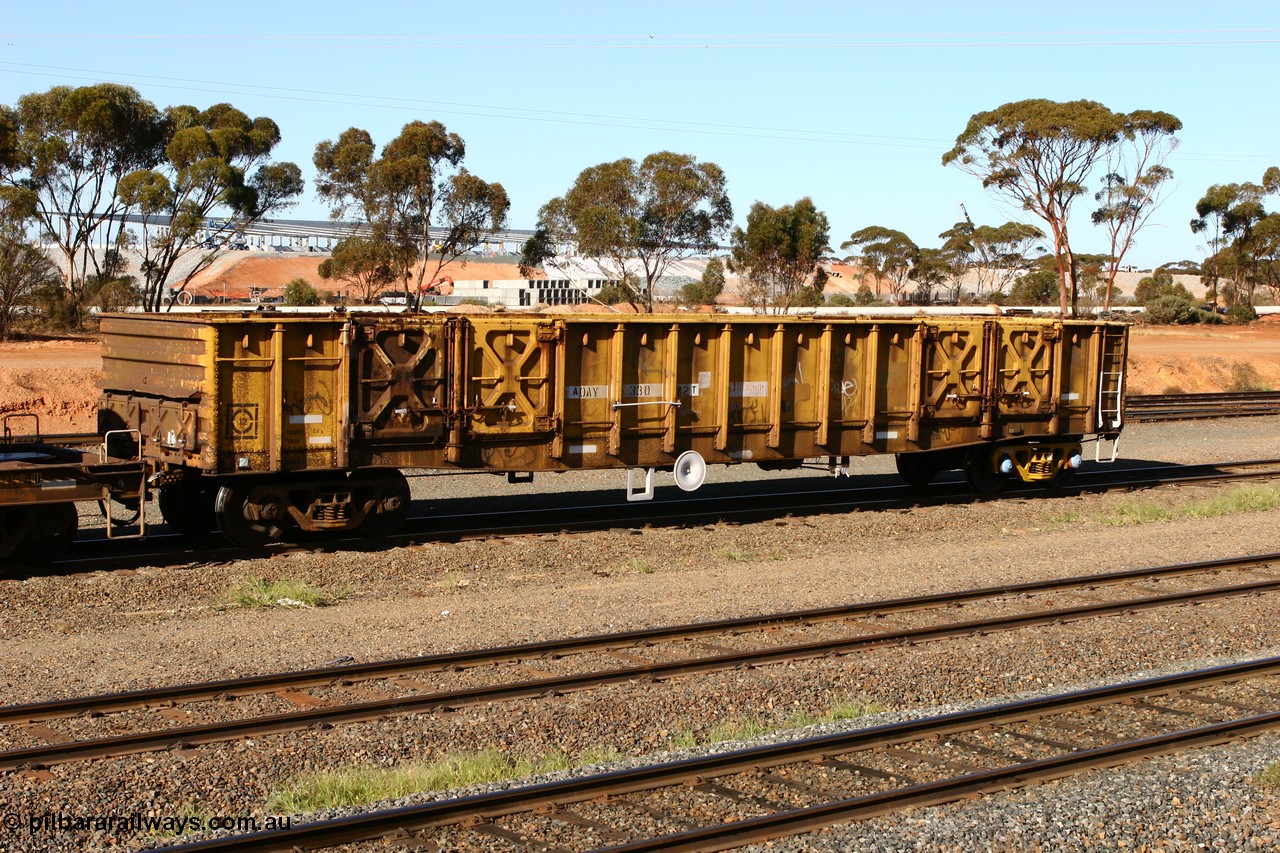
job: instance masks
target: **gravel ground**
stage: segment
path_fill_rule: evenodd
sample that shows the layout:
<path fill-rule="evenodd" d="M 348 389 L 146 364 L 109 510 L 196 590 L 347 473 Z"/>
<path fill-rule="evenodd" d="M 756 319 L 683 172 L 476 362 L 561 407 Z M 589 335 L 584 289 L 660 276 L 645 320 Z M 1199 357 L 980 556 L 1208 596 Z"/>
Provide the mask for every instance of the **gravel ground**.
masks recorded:
<path fill-rule="evenodd" d="M 892 512 L 861 512 L 689 529 L 661 528 L 396 548 L 380 552 L 290 555 L 231 563 L 2 581 L 0 693 L 6 703 L 314 666 L 347 657 L 365 660 L 939 591 L 1276 550 L 1278 510 L 1112 528 L 1092 518 L 1127 502 L 1170 505 L 1202 500 L 1234 486 L 1185 486 L 1106 495 L 1032 497 Z M 1055 690 L 1147 671 L 1189 667 L 1209 658 L 1238 659 L 1280 650 L 1280 620 L 1266 597 L 790 665 L 724 673 L 705 679 L 636 686 L 272 737 L 246 743 L 0 775 L 0 811 L 28 820 L 50 812 L 72 815 L 261 815 L 268 794 L 299 771 L 356 764 L 392 765 L 474 748 L 576 755 L 606 746 L 635 757 L 668 749 L 675 733 L 749 715 L 776 725 L 798 711 L 818 712 L 846 696 L 879 703 L 899 713 L 930 713 L 958 702 L 993 702 L 1031 690 Z M 1280 805 L 1248 784 L 1249 775 L 1275 758 L 1276 739 L 1261 738 L 1238 747 L 1207 750 L 955 806 L 919 811 L 785 843 L 792 849 L 957 850 L 1116 849 L 1238 849 L 1271 833 Z M 1186 462 L 1280 457 L 1280 418 L 1131 426 L 1120 452 L 1127 461 Z M 349 594 L 335 606 L 304 610 L 219 608 L 217 600 L 246 575 L 300 579 Z M 582 499 L 617 498 L 619 474 L 547 477 L 516 488 L 488 477 L 423 478 L 414 485 L 441 495 L 486 489 L 520 499 L 579 485 Z M 56 829 L 0 836 L 4 850 L 86 850 L 144 846 L 147 835 Z M 887 461 L 874 459 L 857 470 L 883 475 Z M 828 489 L 832 483 L 811 477 L 797 481 Z"/>

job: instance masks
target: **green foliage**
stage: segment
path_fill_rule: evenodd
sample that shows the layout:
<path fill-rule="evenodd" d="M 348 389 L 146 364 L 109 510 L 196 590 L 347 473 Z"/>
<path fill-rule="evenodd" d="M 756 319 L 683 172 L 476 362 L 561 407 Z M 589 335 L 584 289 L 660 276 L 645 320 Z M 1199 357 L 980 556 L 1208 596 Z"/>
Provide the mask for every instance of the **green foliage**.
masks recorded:
<path fill-rule="evenodd" d="M 732 219 L 732 207 L 725 189 L 725 174 L 715 163 L 700 163 L 692 156 L 665 151 L 651 154 L 639 163 L 627 158 L 583 169 L 566 195 L 552 199 L 540 209 L 538 227 L 546 230 L 554 241 L 574 243 L 580 255 L 591 258 L 610 269 L 612 279 L 628 280 L 627 261 L 635 261 L 643 273 L 635 275 L 636 296 L 647 311 L 653 311 L 654 285 L 673 261 L 714 250 L 718 236 L 724 233 Z"/>
<path fill-rule="evenodd" d="M 713 258 L 708 261 L 700 281 L 706 291 L 716 296 L 722 292 L 726 282 L 725 262 L 719 258 Z"/>
<path fill-rule="evenodd" d="M 618 284 L 607 284 L 602 287 L 596 298 L 601 303 L 607 305 L 613 305 L 626 302 L 634 302 L 637 298 L 632 289 L 624 283 Z"/>
<path fill-rule="evenodd" d="M 687 284 L 682 286 L 678 298 L 680 304 L 689 306 L 708 305 L 714 305 L 723 290 L 725 282 L 725 264 L 720 258 L 714 258 L 708 261 L 700 281 Z"/>
<path fill-rule="evenodd" d="M 1161 297 L 1174 296 L 1189 302 L 1193 300 L 1192 294 L 1182 285 L 1174 280 L 1172 275 L 1167 268 L 1162 267 L 1156 269 L 1151 276 L 1146 276 L 1139 280 L 1134 292 L 1134 303 L 1138 305 L 1146 305 L 1154 299 Z"/>
<path fill-rule="evenodd" d="M 399 767 L 350 767 L 334 771 L 309 771 L 292 778 L 280 789 L 271 794 L 265 807 L 268 813 L 298 814 L 317 810 L 358 806 L 426 791 L 447 790 L 620 760 L 621 756 L 616 750 L 606 748 L 585 753 L 575 761 L 560 753 L 530 758 L 514 756 L 494 750 L 450 754 L 436 761 Z"/>
<path fill-rule="evenodd" d="M 903 232 L 879 226 L 871 226 L 853 233 L 848 240 L 841 244 L 841 249 L 859 248 L 861 255 L 861 264 L 875 281 L 884 280 L 888 281 L 894 303 L 901 303 L 909 278 L 911 269 L 919 253 L 919 247 Z"/>
<path fill-rule="evenodd" d="M 330 257 L 325 259 L 318 267 L 318 274 L 325 279 L 345 282 L 353 287 L 359 300 L 364 303 L 371 303 L 379 292 L 396 279 L 396 246 L 388 241 L 356 236 L 341 241 L 334 246 Z"/>
<path fill-rule="evenodd" d="M 861 284 L 856 292 L 854 299 L 855 304 L 859 306 L 869 306 L 881 304 L 879 299 L 866 283 Z"/>
<path fill-rule="evenodd" d="M 827 295 L 824 304 L 829 307 L 843 308 L 854 307 L 857 303 L 854 298 L 843 292 L 840 292 Z"/>
<path fill-rule="evenodd" d="M 916 285 L 916 301 L 925 304 L 933 302 L 935 289 L 942 288 L 949 282 L 958 282 L 956 271 L 951 258 L 943 250 L 931 248 L 921 248 L 915 258 L 908 276 Z M 957 300 L 959 286 L 952 288 Z"/>
<path fill-rule="evenodd" d="M 1252 777 L 1251 784 L 1256 787 L 1268 790 L 1273 790 L 1280 789 L 1280 761 L 1270 764 Z"/>
<path fill-rule="evenodd" d="M 1009 292 L 1008 303 L 1012 305 L 1052 305 L 1059 295 L 1059 278 L 1056 272 L 1044 267 L 1025 273 L 1015 281 Z"/>
<path fill-rule="evenodd" d="M 1192 300 L 1179 295 L 1170 294 L 1151 298 L 1146 303 L 1146 319 L 1151 323 L 1161 325 L 1168 325 L 1173 324 L 1181 325 L 1197 323 L 1200 319 L 1198 308 Z"/>
<path fill-rule="evenodd" d="M 39 318 L 37 326 L 46 330 L 62 332 L 81 326 L 83 321 L 81 304 L 73 301 L 62 280 L 55 283 L 47 283 L 36 288 L 32 294 L 31 301 Z"/>
<path fill-rule="evenodd" d="M 282 303 L 291 306 L 314 306 L 320 304 L 321 300 L 320 294 L 312 284 L 304 278 L 299 277 L 288 282 L 283 289 Z"/>
<path fill-rule="evenodd" d="M 1124 526 L 1171 521 L 1192 518 L 1217 518 L 1239 513 L 1271 511 L 1280 507 L 1280 487 L 1269 485 L 1248 485 L 1205 499 L 1193 499 L 1171 505 L 1154 500 L 1126 501 L 1113 510 L 1085 515 L 1075 512 L 1064 513 L 1053 518 L 1055 523 L 1068 525 L 1087 520 L 1107 526 Z"/>
<path fill-rule="evenodd" d="M 105 312 L 119 312 L 138 305 L 142 295 L 132 275 L 99 282 L 90 282 L 86 289 L 86 297 Z"/>
<path fill-rule="evenodd" d="M 348 589 L 326 590 L 297 579 L 282 579 L 270 582 L 259 576 L 249 575 L 224 593 L 215 604 L 220 608 L 244 608 L 255 609 L 272 607 L 287 608 L 311 608 L 329 606 L 347 597 L 350 593 Z"/>
<path fill-rule="evenodd" d="M 143 253 L 140 295 L 145 306 L 157 310 L 178 260 L 203 249 L 206 238 L 225 241 L 268 213 L 286 206 L 302 191 L 301 173 L 295 164 L 269 162 L 269 155 L 280 139 L 279 128 L 269 118 L 252 119 L 225 103 L 202 110 L 184 104 L 161 111 L 130 87 L 110 83 L 75 88 L 63 86 L 22 97 L 16 109 L 4 111 L 0 123 L 0 207 L 33 216 L 61 255 L 64 286 L 68 292 L 65 319 L 76 327 L 101 284 L 122 278 L 121 249 L 127 245 Z M 145 214 L 139 240 L 125 227 L 125 214 Z M 206 234 L 207 217 L 216 210 L 222 223 L 213 236 Z M 212 260 L 204 255 L 187 270 L 186 282 Z"/>
<path fill-rule="evenodd" d="M 312 160 L 317 171 L 317 193 L 329 203 L 335 220 L 352 213 L 371 226 L 372 239 L 392 243 L 396 250 L 392 256 L 396 275 L 408 289 L 418 291 L 426 280 L 435 280 L 444 266 L 475 246 L 486 231 L 504 228 L 511 203 L 502 184 L 485 182 L 462 167 L 465 151 L 463 140 L 439 122 L 411 121 L 377 155 L 370 133 L 356 127 L 344 131 L 337 140 L 318 143 Z M 432 228 L 445 230 L 444 236 L 430 234 Z M 427 269 L 434 260 L 434 270 L 428 279 Z"/>
<path fill-rule="evenodd" d="M 533 235 L 522 245 L 519 264 L 520 275 L 526 278 L 530 278 L 540 269 L 542 264 L 555 256 L 555 247 L 546 228 L 536 228 Z"/>
<path fill-rule="evenodd" d="M 734 741 L 747 740 L 770 732 L 794 729 L 852 719 L 858 719 L 888 711 L 888 707 L 879 703 L 856 698 L 842 698 L 828 708 L 815 713 L 800 710 L 778 720 L 770 721 L 762 716 L 740 717 L 710 722 L 702 722 L 675 732 L 672 737 L 672 746 L 680 748 L 690 748 Z"/>
<path fill-rule="evenodd" d="M 746 278 L 744 296 L 758 311 L 773 307 L 784 310 L 793 305 L 811 306 L 821 303 L 821 290 L 825 282 L 825 273 L 817 263 L 829 249 L 829 225 L 826 215 L 817 210 L 810 198 L 806 197 L 778 209 L 757 201 L 748 213 L 747 228 L 734 228 L 732 235 L 731 268 Z"/>
<path fill-rule="evenodd" d="M 31 305 L 40 291 L 49 289 L 61 293 L 61 276 L 57 268 L 41 250 L 26 240 L 22 220 L 0 222 L 0 340 L 8 340 L 13 332 L 14 322 L 19 310 Z"/>
<path fill-rule="evenodd" d="M 1221 292 L 1233 306 L 1238 303 L 1252 305 L 1257 286 L 1264 285 L 1280 295 L 1280 213 L 1266 211 L 1264 204 L 1266 198 L 1280 191 L 1280 167 L 1270 167 L 1264 172 L 1262 183 L 1236 183 L 1211 186 L 1196 205 L 1197 218 L 1190 222 L 1191 232 L 1207 234 L 1212 254 L 1202 265 L 1202 278 L 1206 283 L 1211 298 L 1217 298 L 1220 281 L 1227 279 Z"/>
<path fill-rule="evenodd" d="M 1181 122 L 1171 114 L 1143 109 L 1124 115 L 1093 101 L 1054 102 L 1043 98 L 1008 103 L 990 111 L 975 114 L 942 160 L 943 165 L 953 165 L 981 180 L 984 187 L 994 191 L 1022 209 L 1034 214 L 1048 225 L 1060 271 L 1059 304 L 1064 315 L 1077 297 L 1077 284 L 1068 229 L 1072 203 L 1087 191 L 1085 182 L 1100 164 L 1133 161 L 1127 155 L 1132 144 L 1138 149 L 1158 145 L 1181 129 Z M 1127 227 L 1151 208 L 1151 200 L 1122 193 L 1123 175 L 1110 183 L 1115 191 L 1104 194 L 1101 222 Z"/>
<path fill-rule="evenodd" d="M 1259 315 L 1251 304 L 1240 302 L 1228 307 L 1225 317 L 1226 322 L 1233 325 L 1244 325 L 1252 322 L 1258 319 Z"/>
<path fill-rule="evenodd" d="M 267 215 L 291 207 L 304 188 L 300 170 L 294 163 L 271 163 L 270 156 L 281 140 L 279 126 L 268 117 L 251 118 L 228 103 L 220 103 L 203 110 L 187 104 L 168 108 L 164 112 L 165 140 L 163 157 L 153 168 L 139 169 L 124 176 L 116 187 L 119 198 L 132 209 L 163 222 L 163 226 L 144 223 L 140 246 L 146 280 L 142 291 L 147 308 L 158 310 L 168 280 L 182 258 L 200 253 L 198 262 L 186 272 L 183 285 L 212 262 L 213 256 L 233 238 Z M 223 214 L 212 231 L 207 230 L 208 217 L 216 211 Z M 211 252 L 204 244 L 210 240 L 215 244 Z"/>
<path fill-rule="evenodd" d="M 113 247 L 124 228 L 123 215 L 129 206 L 116 194 L 116 181 L 134 170 L 151 168 L 162 159 L 166 124 L 157 108 L 131 87 L 108 83 L 80 87 L 56 86 L 45 92 L 21 96 L 15 109 L 5 111 L 0 141 L 0 184 L 5 208 L 32 215 L 61 255 L 61 272 L 67 295 L 64 319 L 78 329 L 82 323 L 86 282 L 93 276 L 103 276 L 99 245 Z"/>

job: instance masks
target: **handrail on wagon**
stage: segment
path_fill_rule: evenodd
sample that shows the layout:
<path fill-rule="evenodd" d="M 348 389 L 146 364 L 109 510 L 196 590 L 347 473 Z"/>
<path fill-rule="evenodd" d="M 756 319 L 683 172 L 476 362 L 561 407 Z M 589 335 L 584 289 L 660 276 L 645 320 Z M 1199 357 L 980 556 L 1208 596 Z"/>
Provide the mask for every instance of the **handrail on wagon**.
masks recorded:
<path fill-rule="evenodd" d="M 616 410 L 625 407 L 635 407 L 649 405 L 666 405 L 672 407 L 679 407 L 682 405 L 681 401 L 658 400 L 652 401 L 642 401 L 631 403 L 616 402 L 612 404 L 612 409 Z"/>

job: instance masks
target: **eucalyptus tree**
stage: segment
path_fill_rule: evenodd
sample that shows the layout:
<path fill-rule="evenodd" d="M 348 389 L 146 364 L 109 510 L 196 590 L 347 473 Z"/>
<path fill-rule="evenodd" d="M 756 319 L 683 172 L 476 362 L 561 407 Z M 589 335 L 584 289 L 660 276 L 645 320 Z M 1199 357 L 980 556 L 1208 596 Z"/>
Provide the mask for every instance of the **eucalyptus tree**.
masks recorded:
<path fill-rule="evenodd" d="M 1219 277 L 1228 274 L 1231 280 L 1230 301 L 1251 304 L 1254 290 L 1258 283 L 1258 267 L 1268 253 L 1267 240 L 1258 238 L 1257 229 L 1270 215 L 1265 208 L 1265 198 L 1280 190 L 1280 168 L 1270 167 L 1265 171 L 1261 184 L 1249 183 L 1212 185 L 1196 205 L 1197 217 L 1190 222 L 1192 232 L 1213 234 L 1209 241 L 1212 252 L 1202 265 L 1203 274 L 1211 280 L 1211 291 L 1216 291 Z M 1263 231 L 1263 238 L 1271 231 L 1268 225 Z"/>
<path fill-rule="evenodd" d="M 674 261 L 711 251 L 732 221 L 732 206 L 725 190 L 725 175 L 716 163 L 699 163 L 694 156 L 664 151 L 648 155 L 639 163 L 629 157 L 583 169 L 567 193 L 548 202 L 540 209 L 538 226 L 549 234 L 549 244 L 571 243 L 582 256 L 596 260 L 611 278 L 616 278 L 650 313 L 653 308 L 656 283 Z"/>
<path fill-rule="evenodd" d="M 939 251 L 938 257 L 947 267 L 947 280 L 950 284 L 950 296 L 953 301 L 959 303 L 962 293 L 964 280 L 975 269 L 973 262 L 975 247 L 972 239 L 976 227 L 965 211 L 965 220 L 954 224 L 950 229 L 937 235 L 944 241 Z"/>
<path fill-rule="evenodd" d="M 369 225 L 373 239 L 391 242 L 397 249 L 393 256 L 398 278 L 420 293 L 434 256 L 434 268 L 429 277 L 434 281 L 443 267 L 461 257 L 479 243 L 486 232 L 504 227 L 511 203 L 502 184 L 486 182 L 464 169 L 465 144 L 459 135 L 449 132 L 441 122 L 414 121 L 405 125 L 400 133 L 378 152 L 368 131 L 352 127 L 342 133 L 336 141 L 327 140 L 317 145 L 313 159 L 318 174 L 317 191 L 329 204 L 334 220 L 354 213 Z"/>
<path fill-rule="evenodd" d="M 370 303 L 387 285 L 396 280 L 396 269 L 404 265 L 397 263 L 396 253 L 397 247 L 389 241 L 355 235 L 343 240 L 335 245 L 330 256 L 319 265 L 318 272 L 322 279 L 346 282 L 354 288 L 361 302 Z"/>
<path fill-rule="evenodd" d="M 304 187 L 299 167 L 292 163 L 269 160 L 281 137 L 277 123 L 266 117 L 253 118 L 223 102 L 204 110 L 185 105 L 168 108 L 164 115 L 166 141 L 162 160 L 152 168 L 131 171 L 120 180 L 116 191 L 122 203 L 144 215 L 138 249 L 142 253 L 143 303 L 150 310 L 160 310 L 172 272 L 182 259 L 196 255 L 197 262 L 186 267 L 182 282 L 174 289 L 182 292 L 196 274 L 210 265 L 217 253 L 254 223 L 293 204 Z"/>
<path fill-rule="evenodd" d="M 976 292 L 979 297 L 1006 292 L 1016 280 L 1036 263 L 1036 259 L 1045 252 L 1042 243 L 1046 238 L 1039 228 L 1025 223 L 1010 221 L 998 226 L 977 226 L 971 238 L 974 249 L 974 257 L 976 276 Z"/>
<path fill-rule="evenodd" d="M 901 304 L 907 287 L 910 283 L 910 273 L 919 254 L 920 248 L 903 232 L 879 226 L 870 226 L 853 233 L 848 240 L 841 244 L 842 251 L 857 248 L 861 255 L 861 263 L 865 270 L 864 277 L 872 280 L 876 297 L 880 296 L 880 282 L 887 282 L 893 302 Z"/>
<path fill-rule="evenodd" d="M 13 322 L 19 308 L 28 303 L 40 289 L 61 284 L 62 278 L 56 266 L 38 246 L 32 244 L 27 238 L 26 225 L 20 218 L 0 215 L 0 340 L 8 340 L 12 332 Z"/>
<path fill-rule="evenodd" d="M 1188 302 L 1193 302 L 1192 294 L 1181 284 L 1176 282 L 1170 269 L 1162 266 L 1154 270 L 1151 275 L 1145 276 L 1138 281 L 1133 296 L 1133 300 L 1135 304 L 1144 306 L 1155 299 L 1169 297 L 1176 297 Z"/>
<path fill-rule="evenodd" d="M 955 302 L 959 302 L 960 279 L 956 274 L 956 267 L 952 260 L 944 250 L 939 248 L 920 248 L 908 274 L 909 279 L 915 283 L 916 297 L 920 303 L 930 304 L 935 300 L 935 290 L 943 288 L 950 283 L 950 293 Z"/>
<path fill-rule="evenodd" d="M 725 262 L 719 258 L 712 258 L 708 262 L 699 281 L 686 284 L 682 286 L 679 296 L 680 303 L 684 305 L 714 305 L 724 288 L 726 281 L 726 275 Z"/>
<path fill-rule="evenodd" d="M 1105 228 L 1109 243 L 1109 257 L 1105 270 L 1106 281 L 1103 308 L 1109 309 L 1117 273 L 1137 234 L 1159 206 L 1161 192 L 1174 173 L 1163 163 L 1180 143 L 1174 134 L 1183 127 L 1177 118 L 1168 113 L 1140 110 L 1128 114 L 1126 130 L 1108 153 L 1107 172 L 1103 180 L 1103 188 L 1094 196 L 1101 206 L 1092 213 L 1092 222 Z"/>
<path fill-rule="evenodd" d="M 158 109 L 131 87 L 110 83 L 79 87 L 56 86 L 45 92 L 23 95 L 15 106 L 0 109 L 0 194 L 5 205 L 32 214 L 44 237 L 55 246 L 72 317 L 78 325 L 85 297 L 85 283 L 92 277 L 101 277 L 106 253 L 120 246 L 127 204 L 116 193 L 117 182 L 132 171 L 151 168 L 162 160 L 165 141 L 165 120 Z"/>
<path fill-rule="evenodd" d="M 1143 110 L 1131 114 L 1117 113 L 1097 102 L 1085 100 L 1062 103 L 1041 98 L 1009 103 L 993 110 L 974 114 L 942 161 L 978 178 L 988 188 L 1044 221 L 1049 229 L 1059 276 L 1059 309 L 1063 315 L 1074 312 L 1079 291 L 1068 226 L 1073 203 L 1087 191 L 1086 182 L 1098 166 L 1116 158 L 1120 144 L 1139 138 L 1158 140 L 1180 128 L 1180 122 L 1169 114 Z M 1108 214 L 1109 219 L 1123 220 L 1130 208 L 1125 213 Z"/>
<path fill-rule="evenodd" d="M 810 198 L 805 197 L 790 205 L 775 208 L 757 201 L 748 214 L 746 228 L 736 227 L 731 236 L 731 270 L 745 277 L 744 294 L 748 303 L 763 312 L 770 308 L 784 312 L 793 305 L 814 306 L 822 303 L 822 284 L 826 283 L 818 262 L 829 250 L 829 224 L 826 215 L 817 209 Z"/>
<path fill-rule="evenodd" d="M 1280 301 L 1280 213 L 1269 213 L 1255 225 L 1253 235 L 1253 253 L 1255 265 L 1255 281 L 1269 290 L 1273 301 Z"/>

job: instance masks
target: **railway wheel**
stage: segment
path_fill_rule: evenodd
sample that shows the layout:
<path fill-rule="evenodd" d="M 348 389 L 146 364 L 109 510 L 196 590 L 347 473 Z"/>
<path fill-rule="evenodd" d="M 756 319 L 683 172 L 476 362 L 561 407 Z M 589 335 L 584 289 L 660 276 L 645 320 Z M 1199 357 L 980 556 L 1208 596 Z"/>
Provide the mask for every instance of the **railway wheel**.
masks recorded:
<path fill-rule="evenodd" d="M 367 503 L 368 509 L 358 528 L 359 534 L 372 538 L 384 537 L 393 534 L 402 524 L 406 516 L 411 499 L 409 486 L 403 474 L 399 470 L 373 471 L 364 476 L 372 483 L 372 495 Z"/>
<path fill-rule="evenodd" d="M 199 537 L 210 533 L 217 525 L 215 506 L 217 491 L 211 488 L 193 485 L 184 481 L 160 489 L 158 503 L 161 514 L 167 524 L 180 535 L 187 537 Z"/>
<path fill-rule="evenodd" d="M 32 507 L 30 525 L 25 535 L 14 551 L 14 555 L 19 561 L 39 564 L 51 562 L 64 554 L 74 541 L 78 527 L 78 514 L 73 502 Z"/>
<path fill-rule="evenodd" d="M 971 490 L 978 494 L 993 494 L 1002 490 L 1009 481 L 1009 477 L 998 470 L 990 447 L 975 447 L 966 452 L 963 466 L 966 480 Z"/>
<path fill-rule="evenodd" d="M 240 546 L 251 548 L 261 547 L 279 539 L 284 532 L 283 521 L 284 509 L 277 503 L 270 500 L 264 501 L 252 499 L 251 487 L 238 485 L 224 485 L 217 492 L 214 507 L 214 511 L 218 528 L 227 539 Z"/>
<path fill-rule="evenodd" d="M 937 476 L 941 469 L 938 459 L 930 454 L 924 453 L 899 453 L 894 456 L 898 473 L 905 482 L 914 487 L 925 487 Z"/>

